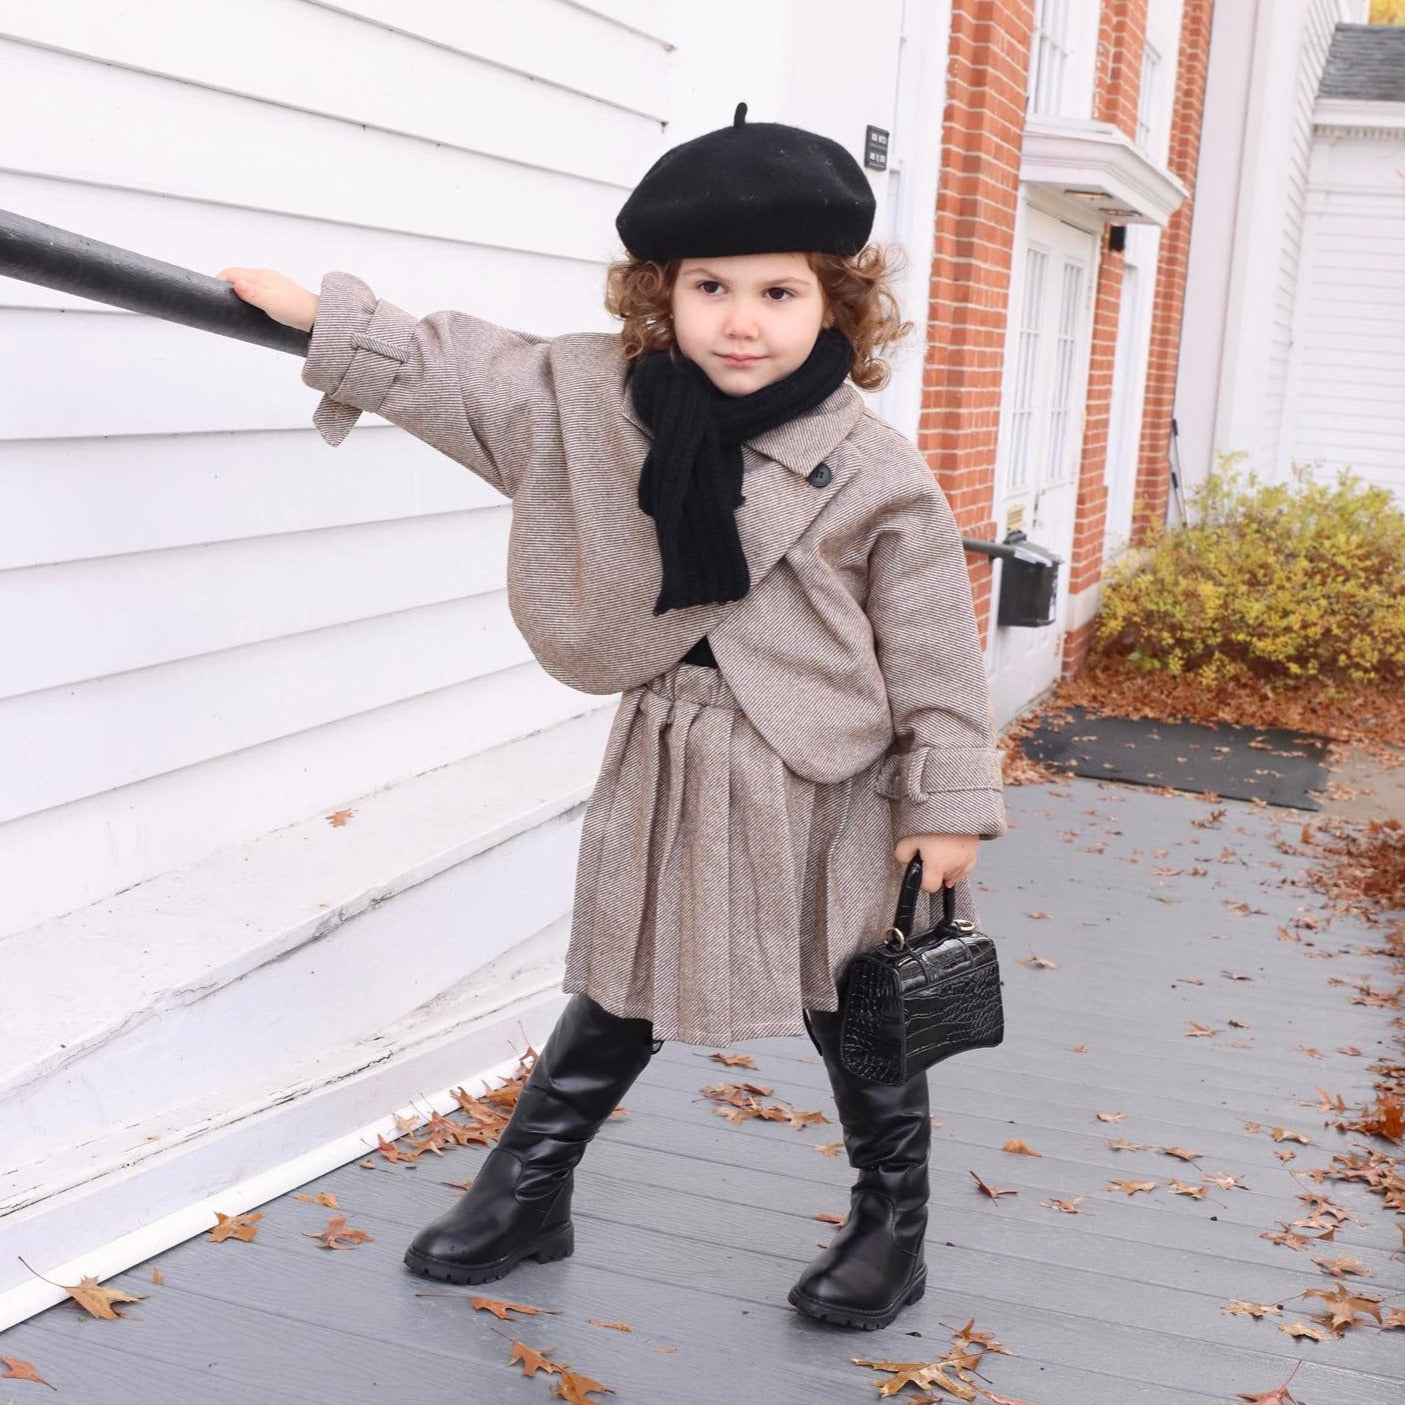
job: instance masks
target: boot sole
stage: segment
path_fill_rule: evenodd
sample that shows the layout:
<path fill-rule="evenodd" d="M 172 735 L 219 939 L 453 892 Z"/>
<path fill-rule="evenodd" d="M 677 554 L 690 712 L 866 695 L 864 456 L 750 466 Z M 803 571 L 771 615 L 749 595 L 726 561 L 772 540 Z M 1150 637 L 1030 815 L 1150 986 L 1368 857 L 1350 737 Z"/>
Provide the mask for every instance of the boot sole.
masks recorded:
<path fill-rule="evenodd" d="M 895 1305 L 890 1308 L 874 1311 L 859 1309 L 847 1309 L 813 1299 L 793 1287 L 788 1294 L 788 1301 L 799 1311 L 811 1317 L 833 1325 L 845 1326 L 862 1330 L 877 1330 L 890 1325 L 904 1308 L 920 1300 L 925 1295 L 926 1269 L 925 1264 L 920 1275 Z"/>
<path fill-rule="evenodd" d="M 529 1258 L 545 1264 L 571 1256 L 574 1250 L 574 1226 L 569 1224 L 532 1245 L 487 1264 L 463 1265 L 417 1253 L 411 1248 L 405 1253 L 404 1262 L 412 1271 L 427 1277 L 457 1285 L 473 1285 L 494 1281 L 507 1275 L 522 1261 Z"/>

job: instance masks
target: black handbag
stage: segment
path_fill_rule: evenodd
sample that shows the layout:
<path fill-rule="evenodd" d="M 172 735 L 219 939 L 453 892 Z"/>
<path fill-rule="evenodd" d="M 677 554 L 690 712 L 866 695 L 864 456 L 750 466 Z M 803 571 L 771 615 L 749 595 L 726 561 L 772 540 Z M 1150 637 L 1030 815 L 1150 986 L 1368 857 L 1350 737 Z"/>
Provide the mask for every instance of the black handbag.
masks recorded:
<path fill-rule="evenodd" d="M 994 942 L 967 921 L 956 919 L 954 889 L 943 887 L 943 920 L 922 935 L 912 935 L 918 894 L 921 890 L 922 864 L 920 856 L 911 859 L 903 879 L 894 921 L 880 947 L 854 957 L 844 973 L 840 993 L 840 1063 L 854 1078 L 897 1086 L 938 1062 L 958 1052 L 1001 1044 L 1004 1030 L 999 970 Z"/>

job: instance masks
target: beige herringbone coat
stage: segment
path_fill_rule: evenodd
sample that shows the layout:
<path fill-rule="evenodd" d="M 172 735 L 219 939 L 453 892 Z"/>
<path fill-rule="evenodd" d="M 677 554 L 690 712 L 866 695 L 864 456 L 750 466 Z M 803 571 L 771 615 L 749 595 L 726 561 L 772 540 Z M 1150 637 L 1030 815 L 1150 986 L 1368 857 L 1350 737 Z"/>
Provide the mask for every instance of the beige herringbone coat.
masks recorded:
<path fill-rule="evenodd" d="M 878 936 L 871 923 L 897 887 L 890 835 L 960 833 L 994 837 L 1004 830 L 998 751 L 962 549 L 951 511 L 916 448 L 870 413 L 847 383 L 815 410 L 744 445 L 744 500 L 735 514 L 753 585 L 743 601 L 652 614 L 661 572 L 654 523 L 637 505 L 637 481 L 649 440 L 627 396 L 619 338 L 602 333 L 533 338 L 454 311 L 416 320 L 346 273 L 326 276 L 303 379 L 325 395 L 314 420 L 329 443 L 340 443 L 362 410 L 378 413 L 448 454 L 514 500 L 507 583 L 513 617 L 545 669 L 578 690 L 627 694 L 667 675 L 695 641 L 707 634 L 719 664 L 723 706 L 735 708 L 790 774 L 823 790 L 858 777 L 891 808 L 891 832 L 870 862 L 884 877 L 825 959 L 833 976 L 844 953 Z M 734 1018 L 724 1032 L 799 1032 L 794 1000 L 777 1020 Z M 614 1003 L 617 1013 L 661 1013 L 640 996 Z"/>

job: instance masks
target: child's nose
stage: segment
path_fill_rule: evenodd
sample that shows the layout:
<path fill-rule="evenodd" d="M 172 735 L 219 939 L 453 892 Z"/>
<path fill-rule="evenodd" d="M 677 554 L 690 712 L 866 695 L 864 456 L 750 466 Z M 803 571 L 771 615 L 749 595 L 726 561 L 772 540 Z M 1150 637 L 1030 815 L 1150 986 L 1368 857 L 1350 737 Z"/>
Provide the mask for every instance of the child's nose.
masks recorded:
<path fill-rule="evenodd" d="M 725 329 L 728 335 L 741 339 L 751 339 L 757 335 L 758 322 L 755 310 L 749 304 L 734 303 L 729 307 Z"/>

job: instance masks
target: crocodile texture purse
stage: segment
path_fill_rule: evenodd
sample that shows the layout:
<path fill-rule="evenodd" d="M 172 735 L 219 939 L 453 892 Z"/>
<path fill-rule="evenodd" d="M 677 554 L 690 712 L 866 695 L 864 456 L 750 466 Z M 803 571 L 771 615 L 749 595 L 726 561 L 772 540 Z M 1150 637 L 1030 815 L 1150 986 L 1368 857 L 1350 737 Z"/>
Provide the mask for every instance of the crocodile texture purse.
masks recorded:
<path fill-rule="evenodd" d="M 845 971 L 840 994 L 840 1063 L 852 1076 L 870 1082 L 898 1086 L 943 1059 L 965 1050 L 999 1045 L 1004 1033 L 1000 980 L 995 944 L 970 923 L 955 918 L 954 889 L 943 887 L 943 919 L 926 933 L 912 935 L 918 894 L 921 890 L 922 864 L 920 856 L 912 859 L 905 872 L 893 925 L 886 930 L 883 944 L 854 958 Z"/>

